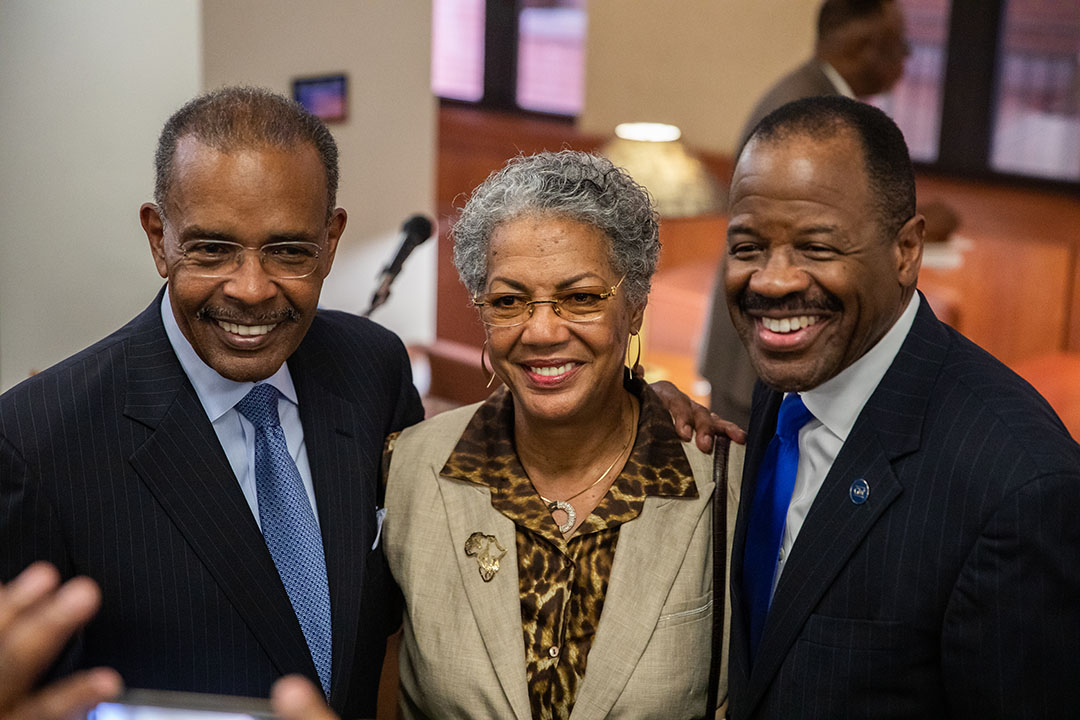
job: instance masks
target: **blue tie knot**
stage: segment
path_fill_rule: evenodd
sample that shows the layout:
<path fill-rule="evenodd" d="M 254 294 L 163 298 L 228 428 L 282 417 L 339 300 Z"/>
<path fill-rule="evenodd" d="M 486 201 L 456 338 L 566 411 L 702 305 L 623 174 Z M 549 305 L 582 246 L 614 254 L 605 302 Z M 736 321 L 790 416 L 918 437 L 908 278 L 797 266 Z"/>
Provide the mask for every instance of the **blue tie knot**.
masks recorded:
<path fill-rule="evenodd" d="M 279 425 L 278 405 L 279 391 L 272 385 L 265 383 L 257 385 L 243 398 L 234 407 L 257 429 L 271 428 Z"/>
<path fill-rule="evenodd" d="M 786 442 L 796 442 L 799 431 L 814 415 L 807 409 L 799 393 L 789 393 L 782 401 L 778 416 L 776 434 Z"/>

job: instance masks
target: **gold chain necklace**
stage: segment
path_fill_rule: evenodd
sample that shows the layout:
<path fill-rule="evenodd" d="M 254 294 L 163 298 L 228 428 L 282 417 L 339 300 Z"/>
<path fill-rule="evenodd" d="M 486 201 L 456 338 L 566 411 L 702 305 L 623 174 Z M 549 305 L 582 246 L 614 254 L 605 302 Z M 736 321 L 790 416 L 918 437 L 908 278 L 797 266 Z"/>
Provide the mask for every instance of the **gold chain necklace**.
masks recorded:
<path fill-rule="evenodd" d="M 540 495 L 540 499 L 546 504 L 549 512 L 553 513 L 557 510 L 563 511 L 567 516 L 566 522 L 557 526 L 562 534 L 567 534 L 576 526 L 577 513 L 570 501 L 578 497 L 594 487 L 605 479 L 629 447 L 635 435 L 636 421 L 631 424 L 631 429 L 628 439 L 612 462 L 597 479 L 578 492 L 563 500 L 553 500 Z"/>

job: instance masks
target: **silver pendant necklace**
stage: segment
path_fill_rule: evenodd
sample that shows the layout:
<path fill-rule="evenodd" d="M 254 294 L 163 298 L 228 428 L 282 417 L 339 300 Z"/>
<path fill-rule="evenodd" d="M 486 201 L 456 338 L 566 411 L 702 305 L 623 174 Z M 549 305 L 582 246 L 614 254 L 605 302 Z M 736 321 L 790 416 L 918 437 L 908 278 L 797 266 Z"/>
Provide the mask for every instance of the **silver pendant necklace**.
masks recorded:
<path fill-rule="evenodd" d="M 577 513 L 570 501 L 578 497 L 594 487 L 605 479 L 629 447 L 635 435 L 636 421 L 632 423 L 630 435 L 618 454 L 612 462 L 597 479 L 581 490 L 564 500 L 554 500 L 540 495 L 540 499 L 545 503 L 550 514 L 560 510 L 567 515 L 566 521 L 558 526 L 561 533 L 565 535 L 575 527 L 577 519 Z"/>

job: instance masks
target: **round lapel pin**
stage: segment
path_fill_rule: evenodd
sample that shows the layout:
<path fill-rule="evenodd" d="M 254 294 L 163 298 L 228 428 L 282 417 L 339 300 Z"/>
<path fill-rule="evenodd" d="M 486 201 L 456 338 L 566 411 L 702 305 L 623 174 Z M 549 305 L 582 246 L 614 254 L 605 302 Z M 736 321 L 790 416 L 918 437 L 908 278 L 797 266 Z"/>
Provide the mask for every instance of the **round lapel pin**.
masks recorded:
<path fill-rule="evenodd" d="M 868 484 L 863 478 L 859 478 L 851 483 L 849 490 L 849 496 L 852 503 L 856 505 L 860 505 L 864 503 L 868 500 L 870 489 Z"/>

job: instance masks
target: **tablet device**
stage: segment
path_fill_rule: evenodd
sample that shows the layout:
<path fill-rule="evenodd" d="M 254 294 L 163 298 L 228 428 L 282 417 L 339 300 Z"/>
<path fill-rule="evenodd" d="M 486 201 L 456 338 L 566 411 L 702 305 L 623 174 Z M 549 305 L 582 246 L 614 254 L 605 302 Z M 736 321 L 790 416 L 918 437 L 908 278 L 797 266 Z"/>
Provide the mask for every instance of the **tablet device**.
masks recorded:
<path fill-rule="evenodd" d="M 265 699 L 197 693 L 133 689 L 127 691 L 117 700 L 99 704 L 88 715 L 88 720 L 274 720 L 269 701 Z"/>

